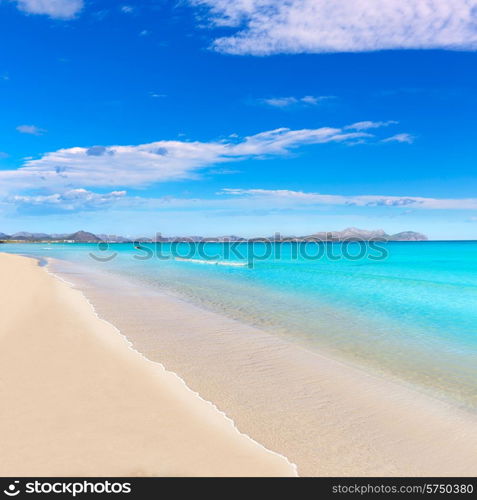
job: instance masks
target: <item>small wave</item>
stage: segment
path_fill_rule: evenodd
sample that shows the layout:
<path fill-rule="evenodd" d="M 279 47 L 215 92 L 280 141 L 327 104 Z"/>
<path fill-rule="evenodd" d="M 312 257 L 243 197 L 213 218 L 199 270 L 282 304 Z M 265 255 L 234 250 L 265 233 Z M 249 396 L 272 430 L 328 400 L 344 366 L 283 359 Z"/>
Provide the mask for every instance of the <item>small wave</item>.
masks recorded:
<path fill-rule="evenodd" d="M 180 261 L 196 263 L 200 264 L 217 265 L 225 266 L 238 267 L 243 267 L 247 266 L 247 262 L 231 262 L 223 261 L 211 260 L 191 259 L 176 257 L 175 259 L 176 261 Z"/>

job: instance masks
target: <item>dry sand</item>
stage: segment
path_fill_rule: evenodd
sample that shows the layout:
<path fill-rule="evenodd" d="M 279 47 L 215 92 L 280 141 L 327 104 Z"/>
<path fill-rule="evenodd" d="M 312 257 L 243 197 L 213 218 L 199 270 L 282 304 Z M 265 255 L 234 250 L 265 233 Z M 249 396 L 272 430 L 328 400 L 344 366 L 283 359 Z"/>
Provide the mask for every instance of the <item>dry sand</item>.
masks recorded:
<path fill-rule="evenodd" d="M 0 476 L 225 476 L 232 475 L 283 476 L 295 474 L 295 469 L 285 458 L 269 451 L 236 430 L 232 422 L 213 406 L 188 389 L 180 378 L 131 349 L 126 339 L 110 324 L 98 318 L 92 307 L 81 293 L 41 269 L 35 261 L 23 257 L 1 254 L 0 259 L 2 294 L 0 306 Z"/>

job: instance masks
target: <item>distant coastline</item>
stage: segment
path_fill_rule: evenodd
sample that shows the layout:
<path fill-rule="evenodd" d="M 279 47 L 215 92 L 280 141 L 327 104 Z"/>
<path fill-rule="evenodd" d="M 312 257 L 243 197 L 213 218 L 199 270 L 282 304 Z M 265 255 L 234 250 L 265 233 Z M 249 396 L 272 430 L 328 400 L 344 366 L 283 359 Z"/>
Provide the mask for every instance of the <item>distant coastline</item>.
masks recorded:
<path fill-rule="evenodd" d="M 405 231 L 394 234 L 388 234 L 383 229 L 367 230 L 352 227 L 339 231 L 323 231 L 304 236 L 284 235 L 277 233 L 272 236 L 246 238 L 234 235 L 229 235 L 212 237 L 198 236 L 164 236 L 158 232 L 154 238 L 139 236 L 135 238 L 131 238 L 118 235 L 96 234 L 82 230 L 69 234 L 54 234 L 21 232 L 10 235 L 0 232 L 0 243 L 98 243 L 102 242 L 109 243 L 130 243 L 139 242 L 144 243 L 167 242 L 256 242 L 264 241 L 271 242 L 289 242 L 312 241 L 328 242 L 351 241 L 428 241 L 428 237 L 422 233 L 411 231 Z"/>

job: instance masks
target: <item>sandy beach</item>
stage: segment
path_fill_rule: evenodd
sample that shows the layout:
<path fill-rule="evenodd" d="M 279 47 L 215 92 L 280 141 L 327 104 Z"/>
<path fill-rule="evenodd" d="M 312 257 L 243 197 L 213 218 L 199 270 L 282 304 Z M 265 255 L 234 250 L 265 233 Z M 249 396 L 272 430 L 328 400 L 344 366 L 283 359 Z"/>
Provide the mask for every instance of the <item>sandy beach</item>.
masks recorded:
<path fill-rule="evenodd" d="M 267 450 L 237 430 L 230 419 L 190 390 L 179 377 L 134 351 L 116 328 L 99 318 L 83 294 L 48 273 L 31 258 L 1 254 L 0 262 L 3 290 L 0 305 L 0 398 L 2 405 L 0 420 L 0 476 L 295 476 L 295 469 L 285 458 Z"/>

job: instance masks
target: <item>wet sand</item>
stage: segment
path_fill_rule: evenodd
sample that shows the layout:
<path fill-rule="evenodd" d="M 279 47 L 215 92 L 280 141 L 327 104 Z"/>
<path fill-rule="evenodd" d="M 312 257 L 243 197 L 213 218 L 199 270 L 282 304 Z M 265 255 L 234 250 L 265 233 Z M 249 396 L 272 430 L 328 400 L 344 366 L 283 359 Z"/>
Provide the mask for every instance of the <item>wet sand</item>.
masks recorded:
<path fill-rule="evenodd" d="M 215 404 L 234 420 L 239 429 L 268 448 L 278 452 L 297 464 L 299 475 L 323 476 L 477 476 L 477 418 L 475 414 L 417 391 L 414 387 L 400 384 L 315 352 L 309 351 L 260 330 L 198 307 L 164 292 L 129 282 L 110 274 L 98 274 L 58 260 L 51 265 L 51 269 L 77 285 L 94 304 L 99 314 L 113 323 L 131 340 L 136 348 L 150 359 L 159 361 L 182 377 L 190 387 Z"/>

